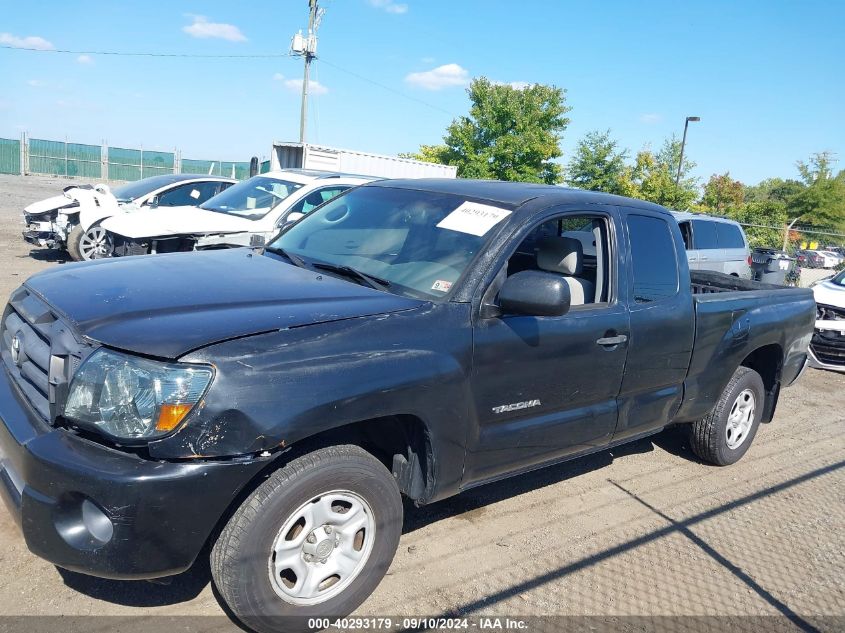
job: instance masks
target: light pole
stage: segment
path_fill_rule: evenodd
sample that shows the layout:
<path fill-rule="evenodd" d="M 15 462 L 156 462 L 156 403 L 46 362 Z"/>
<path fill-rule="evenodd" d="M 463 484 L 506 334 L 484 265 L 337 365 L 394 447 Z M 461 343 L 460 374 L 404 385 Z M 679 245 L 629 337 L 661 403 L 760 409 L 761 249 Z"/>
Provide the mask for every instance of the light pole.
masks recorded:
<path fill-rule="evenodd" d="M 678 186 L 681 174 L 683 162 L 685 144 L 687 135 L 688 126 L 690 122 L 699 122 L 701 117 L 695 116 L 688 116 L 685 120 L 684 130 L 680 152 L 679 163 L 676 178 L 676 186 Z"/>

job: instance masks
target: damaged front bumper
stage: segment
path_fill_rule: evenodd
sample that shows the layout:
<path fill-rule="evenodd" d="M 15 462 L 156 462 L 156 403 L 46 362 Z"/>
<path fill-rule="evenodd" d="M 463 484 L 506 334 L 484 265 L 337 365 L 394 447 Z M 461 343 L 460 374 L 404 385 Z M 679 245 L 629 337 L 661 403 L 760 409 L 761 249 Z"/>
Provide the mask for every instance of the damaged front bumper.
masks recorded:
<path fill-rule="evenodd" d="M 818 305 L 818 314 L 821 318 L 816 321 L 814 333 L 809 348 L 810 365 L 814 367 L 841 372 L 845 372 L 845 309 L 822 305 Z"/>
<path fill-rule="evenodd" d="M 190 568 L 217 524 L 244 486 L 267 464 L 257 459 L 159 461 L 111 448 L 46 423 L 21 397 L 4 368 L 0 368 L 0 494 L 22 531 L 28 550 L 60 567 L 100 577 L 138 579 L 164 577 Z"/>
<path fill-rule="evenodd" d="M 25 241 L 33 245 L 48 248 L 61 248 L 66 244 L 67 236 L 71 227 L 68 222 L 66 216 L 54 213 L 45 216 L 32 216 L 24 213 L 24 220 L 26 227 L 22 232 L 22 236 Z"/>

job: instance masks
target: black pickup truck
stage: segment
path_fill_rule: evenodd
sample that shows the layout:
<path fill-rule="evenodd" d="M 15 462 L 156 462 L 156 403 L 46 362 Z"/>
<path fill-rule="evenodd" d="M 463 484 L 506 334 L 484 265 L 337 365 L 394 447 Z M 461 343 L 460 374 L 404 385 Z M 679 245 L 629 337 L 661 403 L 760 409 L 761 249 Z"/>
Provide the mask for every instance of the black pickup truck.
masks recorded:
<path fill-rule="evenodd" d="M 214 582 L 231 610 L 249 626 L 269 630 L 280 625 L 275 617 L 347 615 L 372 592 L 389 567 L 402 530 L 402 495 L 424 505 L 481 484 L 657 433 L 671 424 L 686 424 L 697 456 L 711 464 L 730 465 L 746 453 L 761 423 L 771 421 L 782 388 L 795 382 L 805 365 L 816 312 L 811 290 L 778 288 L 714 273 L 689 273 L 679 226 L 665 209 L 642 201 L 542 185 L 454 180 L 373 182 L 348 191 L 289 227 L 265 247 L 106 260 L 61 266 L 34 276 L 12 294 L 3 317 L 0 389 L 0 487 L 31 551 L 64 568 L 103 577 L 148 579 L 178 574 L 209 549 Z M 581 240 L 563 235 L 587 231 L 596 247 L 585 256 Z"/>

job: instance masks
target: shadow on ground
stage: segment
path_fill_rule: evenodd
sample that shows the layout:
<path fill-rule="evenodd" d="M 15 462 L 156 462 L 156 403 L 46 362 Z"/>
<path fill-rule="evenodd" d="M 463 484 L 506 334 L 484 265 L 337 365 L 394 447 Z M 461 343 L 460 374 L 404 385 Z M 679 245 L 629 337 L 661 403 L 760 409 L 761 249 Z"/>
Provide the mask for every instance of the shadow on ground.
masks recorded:
<path fill-rule="evenodd" d="M 55 249 L 38 248 L 30 250 L 30 251 L 28 256 L 19 256 L 23 258 L 29 257 L 35 260 L 52 263 L 64 263 L 72 261 L 66 251 Z"/>

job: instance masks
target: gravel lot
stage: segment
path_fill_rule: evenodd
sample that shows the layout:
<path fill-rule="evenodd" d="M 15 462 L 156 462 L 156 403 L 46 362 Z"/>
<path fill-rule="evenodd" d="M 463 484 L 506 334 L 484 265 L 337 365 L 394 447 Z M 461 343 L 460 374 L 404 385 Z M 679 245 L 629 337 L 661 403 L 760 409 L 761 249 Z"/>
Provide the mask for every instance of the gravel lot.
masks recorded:
<path fill-rule="evenodd" d="M 797 385 L 783 393 L 775 421 L 761 429 L 749 453 L 737 466 L 721 469 L 699 463 L 692 455 L 681 432 L 671 429 L 651 439 L 481 488 L 426 508 L 407 507 L 404 533 L 394 563 L 377 592 L 359 609 L 359 615 L 424 616 L 446 614 L 602 616 L 589 624 L 636 631 L 670 621 L 695 630 L 726 628 L 713 618 L 662 620 L 654 616 L 779 616 L 765 619 L 742 618 L 737 622 L 766 630 L 816 627 L 823 630 L 842 630 L 845 618 L 845 376 L 809 369 Z M 0 615 L 167 615 L 223 615 L 210 584 L 207 566 L 200 564 L 168 585 L 101 580 L 63 571 L 29 554 L 15 525 L 4 509 L 0 509 Z M 31 248 L 20 239 L 22 206 L 57 192 L 68 180 L 0 176 L 0 292 L 4 297 L 32 273 L 66 261 L 59 253 Z M 91 620 L 43 621 L 43 628 L 91 628 Z M 207 619 L 214 630 L 235 627 L 227 619 Z M 623 616 L 650 616 L 644 621 Z"/>

